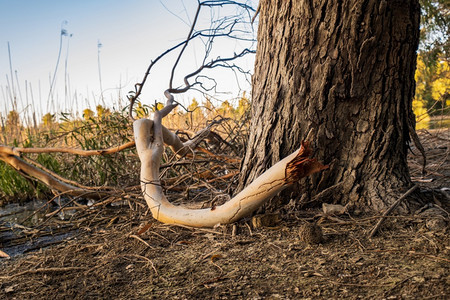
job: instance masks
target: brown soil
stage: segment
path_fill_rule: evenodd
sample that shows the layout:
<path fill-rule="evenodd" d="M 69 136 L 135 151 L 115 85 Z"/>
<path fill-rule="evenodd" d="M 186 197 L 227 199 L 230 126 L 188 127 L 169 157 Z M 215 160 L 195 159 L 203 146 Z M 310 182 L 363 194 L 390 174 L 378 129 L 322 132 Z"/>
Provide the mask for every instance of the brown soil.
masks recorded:
<path fill-rule="evenodd" d="M 434 153 L 426 176 L 420 175 L 420 157 L 410 156 L 411 172 L 424 194 L 433 196 L 429 206 L 443 214 L 413 214 L 406 216 L 389 216 L 373 239 L 367 237 L 380 216 L 363 216 L 353 213 L 334 216 L 324 216 L 319 209 L 304 211 L 291 211 L 282 213 L 274 227 L 253 226 L 251 218 L 236 224 L 212 229 L 194 229 L 161 224 L 144 213 L 144 209 L 114 208 L 87 211 L 77 219 L 70 222 L 54 222 L 45 229 L 73 231 L 71 236 L 50 246 L 9 259 L 0 258 L 0 299 L 88 299 L 97 298 L 128 299 L 304 299 L 450 299 L 450 242 L 448 222 L 450 206 L 448 192 L 439 190 L 449 186 L 449 137 L 440 135 L 431 139 L 424 145 L 428 153 Z M 307 244 L 299 238 L 298 231 L 305 223 L 317 220 L 325 237 L 320 244 Z M 28 242 L 43 233 L 43 227 L 20 230 Z M 425 132 L 420 138 L 429 137 Z"/>

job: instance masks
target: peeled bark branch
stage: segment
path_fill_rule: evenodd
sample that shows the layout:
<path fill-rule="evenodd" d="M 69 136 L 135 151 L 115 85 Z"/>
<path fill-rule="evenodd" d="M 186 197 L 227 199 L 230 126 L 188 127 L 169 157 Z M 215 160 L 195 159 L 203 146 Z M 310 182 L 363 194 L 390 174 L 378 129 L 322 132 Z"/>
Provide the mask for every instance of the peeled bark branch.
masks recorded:
<path fill-rule="evenodd" d="M 184 225 L 195 227 L 213 227 L 218 224 L 226 224 L 234 222 L 248 215 L 262 205 L 269 199 L 298 179 L 328 168 L 315 160 L 307 158 L 311 151 L 308 143 L 302 143 L 302 147 L 270 168 L 231 200 L 220 206 L 204 209 L 191 209 L 181 206 L 175 206 L 168 201 L 163 192 L 159 177 L 160 162 L 162 157 L 164 136 L 161 123 L 162 113 L 156 111 L 154 121 L 142 119 L 135 121 L 133 125 L 137 151 L 141 162 L 141 172 L 140 176 L 142 192 L 154 218 L 165 223 Z"/>

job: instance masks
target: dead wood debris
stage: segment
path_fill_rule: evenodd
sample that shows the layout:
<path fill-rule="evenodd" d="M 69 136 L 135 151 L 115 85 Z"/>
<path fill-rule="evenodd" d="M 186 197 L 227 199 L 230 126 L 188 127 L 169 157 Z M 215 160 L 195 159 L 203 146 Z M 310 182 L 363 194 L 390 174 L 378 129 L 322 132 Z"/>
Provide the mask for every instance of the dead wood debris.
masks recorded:
<path fill-rule="evenodd" d="M 118 195 L 89 205 L 77 198 L 70 198 L 58 213 L 67 213 L 63 219 L 50 215 L 34 226 L 10 227 L 0 223 L 0 236 L 7 231 L 14 235 L 0 241 L 2 251 L 8 254 L 7 247 L 30 243 L 35 244 L 22 255 L 10 258 L 0 258 L 0 292 L 12 298 L 74 298 L 78 297 L 153 298 L 165 299 L 209 297 L 213 291 L 219 298 L 269 298 L 280 293 L 289 298 L 329 298 L 339 294 L 343 297 L 382 298 L 392 297 L 448 299 L 448 279 L 450 275 L 450 244 L 448 228 L 429 230 L 427 221 L 434 218 L 419 211 L 413 216 L 386 215 L 375 240 L 368 238 L 368 233 L 382 216 L 353 216 L 348 213 L 328 215 L 316 210 L 293 211 L 277 215 L 274 224 L 245 219 L 235 224 L 211 229 L 199 229 L 161 224 L 152 219 L 139 193 L 139 185 L 127 187 L 128 198 Z M 208 206 L 227 199 L 239 169 L 238 160 L 225 159 L 202 152 L 189 164 L 180 164 L 166 167 L 164 187 L 172 202 L 188 204 L 194 207 Z M 448 185 L 450 167 L 448 142 L 450 137 L 424 132 L 419 135 L 428 155 L 427 174 L 422 176 L 420 156 L 409 156 L 410 169 L 415 182 L 421 189 L 430 193 L 448 193 L 444 188 Z M 305 222 L 317 222 L 324 235 L 320 244 L 304 245 L 298 233 Z M 449 221 L 449 204 L 437 196 L 432 208 L 442 209 L 445 223 Z M 41 237 L 68 234 L 60 240 L 39 242 Z M 258 226 L 249 227 L 255 221 Z"/>
<path fill-rule="evenodd" d="M 450 260 L 449 235 L 444 231 L 431 232 L 424 226 L 426 218 L 388 216 L 380 229 L 381 233 L 376 239 L 369 239 L 365 233 L 376 223 L 378 217 L 362 217 L 355 220 L 344 214 L 338 217 L 344 222 L 338 222 L 325 218 L 319 220 L 324 239 L 318 244 L 305 244 L 298 234 L 304 223 L 316 219 L 319 212 L 314 210 L 284 215 L 276 227 L 260 227 L 247 230 L 246 221 L 234 224 L 235 228 L 198 229 L 162 224 L 144 215 L 129 215 L 126 209 L 99 214 L 88 227 L 82 226 L 79 230 L 84 232 L 75 238 L 65 240 L 41 251 L 3 261 L 0 267 L 0 291 L 11 297 L 24 298 L 32 291 L 34 300 L 52 297 L 71 298 L 83 295 L 87 297 L 144 298 L 152 297 L 163 299 L 209 297 L 213 291 L 224 298 L 249 298 L 256 292 L 262 297 L 269 297 L 283 289 L 284 295 L 290 298 L 331 298 L 338 293 L 347 297 L 384 298 L 385 294 L 405 297 L 424 298 L 439 295 L 438 299 L 444 299 L 447 294 L 447 279 L 450 275 Z M 119 218 L 108 227 L 108 218 L 113 220 L 119 214 Z"/>

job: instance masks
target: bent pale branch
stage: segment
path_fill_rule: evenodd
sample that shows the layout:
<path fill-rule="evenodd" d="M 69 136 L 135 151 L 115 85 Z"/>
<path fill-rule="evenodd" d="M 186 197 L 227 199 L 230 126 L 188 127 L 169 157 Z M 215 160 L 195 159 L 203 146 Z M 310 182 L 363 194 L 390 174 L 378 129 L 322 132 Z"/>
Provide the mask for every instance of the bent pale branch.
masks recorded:
<path fill-rule="evenodd" d="M 232 199 L 221 206 L 202 209 L 191 209 L 181 206 L 175 206 L 168 201 L 163 192 L 159 177 L 160 162 L 162 157 L 164 140 L 161 122 L 161 113 L 157 111 L 154 117 L 154 121 L 147 119 L 140 119 L 133 123 L 136 147 L 141 163 L 140 179 L 142 192 L 154 218 L 165 223 L 185 225 L 195 227 L 213 227 L 219 224 L 226 224 L 234 222 L 248 215 L 262 205 L 269 199 L 299 179 L 328 168 L 314 159 L 307 158 L 311 152 L 308 142 L 303 142 L 301 148 L 277 163 L 265 172 Z"/>

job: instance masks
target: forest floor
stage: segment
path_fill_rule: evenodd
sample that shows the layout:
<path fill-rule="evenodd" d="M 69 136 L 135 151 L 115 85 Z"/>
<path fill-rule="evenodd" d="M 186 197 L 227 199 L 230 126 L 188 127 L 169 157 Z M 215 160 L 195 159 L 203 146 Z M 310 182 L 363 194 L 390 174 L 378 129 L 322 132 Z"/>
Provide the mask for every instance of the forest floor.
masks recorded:
<path fill-rule="evenodd" d="M 288 211 L 280 214 L 278 223 L 267 226 L 254 226 L 251 218 L 235 224 L 211 229 L 196 229 L 162 224 L 145 215 L 124 207 L 110 207 L 93 212 L 89 216 L 71 223 L 61 221 L 52 227 L 55 234 L 63 232 L 69 234 L 63 238 L 43 245 L 36 242 L 35 237 L 39 235 L 37 228 L 15 228 L 25 242 L 35 246 L 25 253 L 11 258 L 0 258 L 0 299 L 90 299 L 94 298 L 135 299 L 338 299 L 450 299 L 450 273 L 449 200 L 450 176 L 450 130 L 438 135 L 423 131 L 420 136 L 428 156 L 427 176 L 421 177 L 421 157 L 412 155 L 409 159 L 411 174 L 423 193 L 435 200 L 427 208 L 407 216 L 390 215 L 381 226 L 376 237 L 369 238 L 369 233 L 380 217 L 348 213 L 332 216 L 323 214 L 320 208 L 298 211 Z M 324 239 L 320 244 L 306 244 L 299 237 L 299 227 L 319 216 Z M 443 213 L 426 215 L 431 209 Z M 0 233 L 6 230 L 0 223 Z"/>

